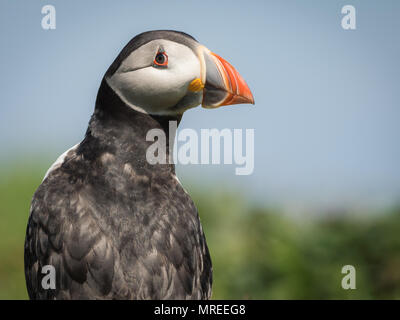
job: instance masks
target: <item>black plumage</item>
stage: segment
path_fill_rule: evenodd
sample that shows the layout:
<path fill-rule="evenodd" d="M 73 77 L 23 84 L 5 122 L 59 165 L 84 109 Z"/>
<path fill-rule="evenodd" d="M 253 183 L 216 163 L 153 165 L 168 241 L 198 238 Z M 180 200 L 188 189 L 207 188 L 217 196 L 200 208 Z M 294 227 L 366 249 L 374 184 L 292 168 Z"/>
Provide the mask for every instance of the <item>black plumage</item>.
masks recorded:
<path fill-rule="evenodd" d="M 152 142 L 146 141 L 146 133 L 153 128 L 164 130 L 168 138 L 168 120 L 179 121 L 181 116 L 154 116 L 136 111 L 126 105 L 103 79 L 98 94 L 95 108 L 84 139 L 77 147 L 69 151 L 62 164 L 50 172 L 35 193 L 32 202 L 25 243 L 25 272 L 28 291 L 30 299 L 207 299 L 211 296 L 212 270 L 210 257 L 196 207 L 190 197 L 175 178 L 174 164 L 149 164 L 146 160 L 146 150 Z M 183 43 L 189 39 L 185 34 L 166 31 L 139 35 L 126 46 L 107 72 L 111 74 L 131 51 L 154 38 L 161 37 Z M 56 272 L 56 289 L 46 289 L 41 286 L 43 265 L 54 265 Z"/>

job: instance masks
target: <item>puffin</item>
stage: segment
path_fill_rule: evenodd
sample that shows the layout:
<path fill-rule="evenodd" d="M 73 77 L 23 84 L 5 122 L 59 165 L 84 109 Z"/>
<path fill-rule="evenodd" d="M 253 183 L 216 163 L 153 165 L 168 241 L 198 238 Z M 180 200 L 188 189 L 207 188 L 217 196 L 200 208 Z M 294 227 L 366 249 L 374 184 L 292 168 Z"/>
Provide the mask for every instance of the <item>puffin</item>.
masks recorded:
<path fill-rule="evenodd" d="M 48 171 L 33 196 L 27 227 L 24 250 L 24 262 L 27 290 L 30 299 L 121 299 L 125 300 L 210 299 L 212 290 L 212 264 L 204 233 L 195 204 L 176 177 L 174 163 L 170 161 L 149 162 L 148 149 L 155 142 L 148 139 L 148 133 L 152 130 L 174 135 L 168 124 L 172 121 L 179 123 L 185 111 L 200 105 L 206 109 L 242 103 L 254 104 L 254 99 L 249 87 L 233 66 L 186 33 L 168 30 L 157 30 L 140 33 L 128 42 L 105 73 L 99 88 L 93 113 L 82 141 L 61 155 Z M 165 139 L 167 146 L 164 156 L 169 160 L 172 139 Z"/>

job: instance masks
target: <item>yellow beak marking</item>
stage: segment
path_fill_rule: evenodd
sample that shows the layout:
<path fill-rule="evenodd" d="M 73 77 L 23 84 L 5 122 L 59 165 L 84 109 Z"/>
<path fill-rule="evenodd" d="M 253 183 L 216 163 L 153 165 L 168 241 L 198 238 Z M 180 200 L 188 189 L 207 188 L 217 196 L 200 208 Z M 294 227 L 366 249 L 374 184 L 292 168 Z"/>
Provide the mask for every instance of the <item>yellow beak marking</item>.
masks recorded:
<path fill-rule="evenodd" d="M 203 89 L 204 88 L 204 84 L 202 82 L 200 78 L 197 78 L 190 82 L 188 89 L 192 92 L 197 92 Z"/>

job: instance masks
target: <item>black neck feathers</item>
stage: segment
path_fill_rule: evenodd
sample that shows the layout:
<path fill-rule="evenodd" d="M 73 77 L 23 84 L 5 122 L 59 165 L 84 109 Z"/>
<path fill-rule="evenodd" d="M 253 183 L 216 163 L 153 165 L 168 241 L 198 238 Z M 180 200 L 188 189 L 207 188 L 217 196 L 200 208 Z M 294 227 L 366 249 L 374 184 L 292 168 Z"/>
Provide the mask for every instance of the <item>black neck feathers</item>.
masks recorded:
<path fill-rule="evenodd" d="M 146 159 L 146 152 L 148 148 L 155 141 L 147 141 L 146 136 L 150 129 L 159 129 L 164 132 L 166 139 L 166 156 L 169 157 L 169 121 L 176 121 L 178 125 L 181 119 L 181 115 L 171 116 L 158 116 L 142 113 L 133 109 L 124 103 L 103 79 L 97 95 L 95 110 L 92 116 L 84 139 L 79 148 L 78 152 L 84 154 L 85 158 L 90 159 L 94 159 L 99 157 L 105 153 L 110 153 L 117 156 L 120 161 L 133 164 L 137 167 L 147 168 L 150 166 L 174 171 L 174 165 L 170 164 L 150 165 Z"/>

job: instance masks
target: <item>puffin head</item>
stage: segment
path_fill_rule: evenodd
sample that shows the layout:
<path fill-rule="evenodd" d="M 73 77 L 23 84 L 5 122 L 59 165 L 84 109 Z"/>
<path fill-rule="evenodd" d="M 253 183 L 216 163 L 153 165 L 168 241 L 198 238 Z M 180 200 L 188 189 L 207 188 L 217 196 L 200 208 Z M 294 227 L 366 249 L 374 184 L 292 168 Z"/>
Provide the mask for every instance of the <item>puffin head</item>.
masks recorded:
<path fill-rule="evenodd" d="M 216 108 L 220 106 L 244 103 L 255 103 L 252 94 L 248 86 L 233 66 L 216 54 L 212 52 L 189 35 L 184 33 L 175 31 L 160 30 L 142 33 L 135 37 L 126 45 L 105 74 L 105 80 L 111 88 L 125 104 L 138 111 L 154 115 L 182 115 L 185 110 L 201 105 L 205 108 Z"/>

